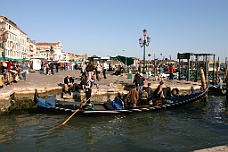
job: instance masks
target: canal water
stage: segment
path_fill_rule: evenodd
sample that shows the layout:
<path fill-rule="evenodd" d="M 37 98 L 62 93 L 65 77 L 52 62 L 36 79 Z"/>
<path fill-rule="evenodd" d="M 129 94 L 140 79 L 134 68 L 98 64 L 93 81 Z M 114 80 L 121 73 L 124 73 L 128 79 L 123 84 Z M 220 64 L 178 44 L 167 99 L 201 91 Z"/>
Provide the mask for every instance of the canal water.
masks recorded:
<path fill-rule="evenodd" d="M 55 128 L 69 117 L 69 114 L 41 113 L 9 114 L 9 115 L 0 117 L 0 152 L 27 152 L 31 151 L 36 152 L 41 152 L 45 151 L 50 152 L 61 152 L 65 151 L 69 152 L 73 151 L 86 152 L 90 151 L 109 152 L 122 152 L 130 151 L 134 152 L 143 151 L 189 151 L 228 144 L 228 103 L 225 97 L 217 96 L 208 96 L 208 103 L 196 102 L 190 104 L 168 109 L 155 111 L 148 111 L 129 114 L 113 115 L 100 116 L 94 115 L 85 116 L 76 114 L 66 125 Z"/>

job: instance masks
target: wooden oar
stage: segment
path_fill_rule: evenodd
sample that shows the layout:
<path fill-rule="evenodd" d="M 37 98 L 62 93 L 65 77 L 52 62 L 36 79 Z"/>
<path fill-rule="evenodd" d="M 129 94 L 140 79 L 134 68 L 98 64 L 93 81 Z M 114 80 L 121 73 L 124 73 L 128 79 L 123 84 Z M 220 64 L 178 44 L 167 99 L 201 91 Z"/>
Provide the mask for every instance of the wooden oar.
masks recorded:
<path fill-rule="evenodd" d="M 69 117 L 68 116 L 68 120 L 67 118 L 61 125 L 65 125 L 78 111 L 88 102 L 86 101 L 89 101 L 91 97 L 89 98 L 84 102 L 83 102 L 77 110 Z M 97 90 L 95 94 L 96 94 L 98 90 Z"/>
<path fill-rule="evenodd" d="M 78 111 L 84 106 L 91 97 L 88 99 L 80 105 L 80 107 L 76 110 L 75 111 L 73 114 L 70 114 L 72 115 L 68 117 L 61 125 L 65 125 Z"/>

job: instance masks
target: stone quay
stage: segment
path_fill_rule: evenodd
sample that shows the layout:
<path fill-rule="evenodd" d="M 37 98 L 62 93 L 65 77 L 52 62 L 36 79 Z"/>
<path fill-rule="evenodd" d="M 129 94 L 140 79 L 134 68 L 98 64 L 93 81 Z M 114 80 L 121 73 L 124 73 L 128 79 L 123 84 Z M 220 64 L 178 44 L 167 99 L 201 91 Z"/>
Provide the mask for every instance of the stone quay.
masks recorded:
<path fill-rule="evenodd" d="M 54 75 L 48 75 L 42 74 L 38 71 L 27 74 L 27 81 L 20 80 L 16 83 L 0 88 L 0 111 L 4 111 L 11 106 L 11 100 L 17 101 L 18 100 L 28 99 L 33 100 L 35 89 L 37 89 L 39 95 L 42 96 L 60 95 L 62 93 L 62 89 L 63 79 L 69 74 L 75 78 L 75 82 L 79 84 L 80 82 L 80 74 L 81 76 L 80 70 L 61 70 L 57 73 L 54 73 Z M 122 76 L 118 76 L 112 75 L 113 71 L 107 71 L 107 79 L 104 79 L 102 73 L 100 76 L 101 80 L 97 82 L 100 88 L 98 92 L 96 92 L 96 88 L 94 86 L 91 100 L 94 101 L 102 101 L 113 100 L 115 96 L 119 93 L 126 94 L 133 85 L 132 81 L 134 74 L 130 78 L 128 73 L 124 73 Z M 199 90 L 201 86 L 201 83 L 182 80 L 170 80 L 164 79 L 165 84 L 172 89 L 177 87 L 181 94 L 184 93 L 188 93 L 194 90 Z M 75 99 L 79 101 L 84 98 L 85 95 L 82 91 L 81 93 L 77 93 L 67 97 L 66 96 L 61 100 L 71 101 Z M 151 83 L 151 87 L 154 91 L 160 83 L 156 80 L 155 77 L 150 76 L 144 83 L 145 88 L 149 82 Z"/>

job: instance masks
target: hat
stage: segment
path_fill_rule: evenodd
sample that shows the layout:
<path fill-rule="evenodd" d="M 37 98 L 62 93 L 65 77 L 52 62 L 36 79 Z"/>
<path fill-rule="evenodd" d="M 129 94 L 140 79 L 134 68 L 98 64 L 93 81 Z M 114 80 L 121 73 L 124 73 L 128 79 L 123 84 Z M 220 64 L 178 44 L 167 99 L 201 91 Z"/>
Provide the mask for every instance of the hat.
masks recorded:
<path fill-rule="evenodd" d="M 143 73 L 140 73 L 140 76 L 143 76 Z"/>

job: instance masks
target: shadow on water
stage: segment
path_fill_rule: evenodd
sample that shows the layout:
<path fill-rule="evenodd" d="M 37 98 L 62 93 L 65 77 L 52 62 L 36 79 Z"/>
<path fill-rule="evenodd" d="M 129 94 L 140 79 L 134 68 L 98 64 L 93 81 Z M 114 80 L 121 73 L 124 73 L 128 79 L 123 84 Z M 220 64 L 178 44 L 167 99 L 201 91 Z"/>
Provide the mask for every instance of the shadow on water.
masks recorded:
<path fill-rule="evenodd" d="M 180 106 L 175 108 L 155 111 L 148 111 L 129 114 L 99 116 L 89 115 L 91 116 L 80 115 L 76 114 L 66 125 L 61 126 L 56 129 L 51 129 L 60 124 L 70 116 L 67 114 L 56 114 L 52 113 L 36 114 L 28 114 L 4 116 L 1 119 L 0 125 L 2 126 L 0 130 L 1 135 L 0 140 L 0 151 L 23 151 L 34 150 L 35 147 L 37 151 L 76 151 L 188 151 L 227 144 L 228 138 L 228 117 L 227 102 L 224 97 L 210 96 L 209 95 L 207 103 L 197 102 L 187 105 Z"/>

